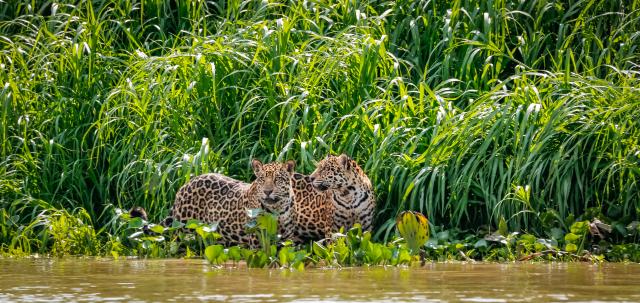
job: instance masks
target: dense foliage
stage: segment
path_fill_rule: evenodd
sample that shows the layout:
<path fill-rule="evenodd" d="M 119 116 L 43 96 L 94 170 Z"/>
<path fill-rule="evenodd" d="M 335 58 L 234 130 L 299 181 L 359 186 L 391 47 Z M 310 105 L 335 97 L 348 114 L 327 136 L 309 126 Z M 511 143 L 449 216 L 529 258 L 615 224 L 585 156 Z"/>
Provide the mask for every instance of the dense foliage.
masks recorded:
<path fill-rule="evenodd" d="M 568 233 L 574 221 L 598 219 L 614 227 L 612 241 L 629 241 L 629 229 L 640 214 L 640 1 L 512 0 L 474 1 L 359 1 L 355 0 L 305 1 L 114 1 L 0 1 L 0 244 L 5 247 L 14 241 L 31 241 L 26 233 L 43 226 L 43 217 L 63 220 L 59 213 L 72 214 L 82 223 L 62 221 L 88 242 L 94 229 L 104 238 L 118 234 L 116 209 L 143 205 L 154 222 L 166 217 L 177 189 L 195 174 L 214 171 L 250 181 L 249 161 L 253 156 L 266 161 L 294 159 L 300 172 L 312 172 L 315 161 L 330 153 L 346 152 L 356 158 L 376 186 L 378 209 L 374 238 L 391 239 L 397 213 L 409 209 L 421 211 L 441 230 L 495 230 L 503 220 L 510 230 L 549 236 L 554 229 Z M 91 242 L 85 247 L 54 247 L 79 253 L 98 248 Z"/>
<path fill-rule="evenodd" d="M 508 231 L 503 219 L 499 225 L 498 230 L 490 233 L 464 234 L 455 229 L 447 230 L 436 229 L 430 239 L 428 221 L 422 214 L 410 211 L 402 212 L 396 219 L 397 235 L 385 243 L 373 241 L 370 231 L 363 232 L 359 225 L 333 234 L 332 238 L 295 245 L 277 235 L 277 216 L 257 209 L 247 211 L 251 219 L 247 231 L 257 236 L 260 244 L 253 247 L 225 246 L 216 241 L 220 238 L 216 223 L 208 224 L 191 219 L 185 223 L 175 221 L 168 227 L 147 222 L 139 217 L 135 217 L 117 208 L 117 214 L 110 223 L 112 233 L 106 233 L 106 237 L 99 237 L 87 220 L 86 213 L 71 213 L 65 210 L 51 211 L 42 214 L 30 225 L 23 227 L 19 236 L 13 238 L 8 245 L 0 247 L 0 256 L 37 256 L 41 255 L 59 257 L 72 255 L 121 257 L 126 256 L 135 256 L 147 258 L 203 258 L 216 266 L 281 267 L 301 270 L 307 267 L 334 267 L 372 265 L 422 265 L 428 261 L 533 261 L 584 261 L 598 263 L 604 261 L 627 262 L 640 262 L 640 229 L 637 221 L 628 231 L 632 243 L 614 244 L 607 241 L 611 227 L 598 221 L 580 221 L 572 223 L 568 232 L 557 230 L 549 238 L 538 238 L 534 235 Z"/>

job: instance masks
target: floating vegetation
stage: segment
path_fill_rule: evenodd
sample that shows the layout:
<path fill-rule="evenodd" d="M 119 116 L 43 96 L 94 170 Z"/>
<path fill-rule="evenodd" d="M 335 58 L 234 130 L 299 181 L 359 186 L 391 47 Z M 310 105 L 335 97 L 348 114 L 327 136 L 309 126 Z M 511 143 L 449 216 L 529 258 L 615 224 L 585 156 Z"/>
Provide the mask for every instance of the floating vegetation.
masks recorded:
<path fill-rule="evenodd" d="M 331 267 L 387 265 L 417 265 L 433 261 L 532 261 L 586 261 L 590 262 L 617 261 L 640 262 L 640 246 L 636 243 L 640 235 L 640 224 L 635 222 L 625 228 L 625 237 L 627 244 L 612 244 L 612 235 L 602 238 L 600 229 L 607 229 L 608 225 L 598 221 L 575 221 L 567 232 L 560 232 L 549 238 L 540 238 L 530 234 L 500 230 L 471 233 L 453 229 L 434 228 L 433 236 L 429 237 L 428 220 L 422 214 L 415 212 L 405 212 L 399 216 L 396 233 L 388 242 L 373 242 L 371 232 L 363 232 L 359 224 L 346 231 L 334 234 L 332 238 L 296 246 L 291 241 L 280 239 L 277 233 L 277 216 L 257 210 L 249 211 L 254 217 L 247 227 L 247 231 L 255 234 L 259 239 L 259 247 L 226 247 L 216 242 L 220 237 L 216 224 L 207 224 L 191 220 L 185 223 L 174 222 L 171 227 L 150 224 L 138 217 L 132 219 L 127 212 L 119 211 L 115 224 L 121 227 L 115 236 L 104 231 L 96 233 L 79 219 L 63 211 L 42 214 L 37 221 L 22 229 L 20 233 L 12 233 L 14 240 L 12 245 L 2 245 L 0 254 L 10 256 L 30 255 L 34 253 L 55 256 L 83 255 L 96 256 L 136 256 L 148 258 L 165 258 L 169 257 L 204 258 L 212 265 L 225 266 L 242 264 L 249 267 L 282 267 L 303 270 L 306 266 L 321 267 Z M 66 232 L 67 237 L 62 237 L 60 232 Z M 74 226 L 74 231 L 69 230 L 68 226 Z"/>

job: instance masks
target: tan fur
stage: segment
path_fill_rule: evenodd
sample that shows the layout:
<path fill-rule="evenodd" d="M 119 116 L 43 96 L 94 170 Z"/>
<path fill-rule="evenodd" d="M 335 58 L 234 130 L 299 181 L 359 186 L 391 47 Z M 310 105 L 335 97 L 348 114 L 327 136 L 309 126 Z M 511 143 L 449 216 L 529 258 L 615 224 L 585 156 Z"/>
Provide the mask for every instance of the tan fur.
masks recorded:
<path fill-rule="evenodd" d="M 269 163 L 264 165 L 257 160 L 253 160 L 252 165 L 256 179 L 250 184 L 219 174 L 213 173 L 197 176 L 181 187 L 177 193 L 174 205 L 171 211 L 171 216 L 175 220 L 185 221 L 191 219 L 195 219 L 208 223 L 218 222 L 218 231 L 222 237 L 222 242 L 228 245 L 239 244 L 256 244 L 256 239 L 245 232 L 245 225 L 249 220 L 247 209 L 261 208 L 280 214 L 279 219 L 280 232 L 284 238 L 290 237 L 291 229 L 290 223 L 291 195 L 291 177 L 295 164 L 292 160 L 284 164 L 278 163 Z"/>
<path fill-rule="evenodd" d="M 369 179 L 357 163 L 346 155 L 343 154 L 339 156 L 329 156 L 318 163 L 316 170 L 309 176 L 315 188 L 321 191 L 329 192 L 333 207 L 333 225 L 332 230 L 337 231 L 340 227 L 351 228 L 356 223 L 360 223 L 365 231 L 372 229 L 373 219 L 375 208 L 375 198 L 373 188 Z"/>
<path fill-rule="evenodd" d="M 308 176 L 297 173 L 293 175 L 291 188 L 293 192 L 292 211 L 293 240 L 297 243 L 319 240 L 326 238 L 330 238 L 333 225 L 333 205 L 331 201 L 329 192 L 323 192 L 314 188 L 311 180 Z"/>

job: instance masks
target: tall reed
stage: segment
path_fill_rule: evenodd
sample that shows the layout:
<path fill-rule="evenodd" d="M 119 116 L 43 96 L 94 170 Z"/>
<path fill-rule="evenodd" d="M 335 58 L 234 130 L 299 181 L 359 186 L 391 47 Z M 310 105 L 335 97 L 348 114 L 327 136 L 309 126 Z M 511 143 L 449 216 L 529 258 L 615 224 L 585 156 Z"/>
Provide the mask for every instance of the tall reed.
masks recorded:
<path fill-rule="evenodd" d="M 409 209 L 424 212 L 432 224 L 464 228 L 495 225 L 504 217 L 512 228 L 538 230 L 544 227 L 541 217 L 549 213 L 561 219 L 594 208 L 612 218 L 637 221 L 640 207 L 640 94 L 639 90 L 640 1 L 430 1 L 242 1 L 149 1 L 81 0 L 73 4 L 44 1 L 7 2 L 0 5 L 0 206 L 23 223 L 31 222 L 44 209 L 85 209 L 92 222 L 101 227 L 110 221 L 113 207 L 145 206 L 153 221 L 165 217 L 178 188 L 194 174 L 215 171 L 250 180 L 249 158 L 268 160 L 295 159 L 301 172 L 313 171 L 314 161 L 329 153 L 347 152 L 360 162 L 375 184 L 379 207 L 377 219 L 378 237 L 391 232 L 397 213 Z"/>

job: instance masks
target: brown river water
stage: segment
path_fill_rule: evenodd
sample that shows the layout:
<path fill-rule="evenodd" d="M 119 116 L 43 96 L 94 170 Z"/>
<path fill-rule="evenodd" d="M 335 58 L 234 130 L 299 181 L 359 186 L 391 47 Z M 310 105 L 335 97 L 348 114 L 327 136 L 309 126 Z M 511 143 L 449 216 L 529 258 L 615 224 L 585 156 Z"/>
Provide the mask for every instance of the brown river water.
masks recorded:
<path fill-rule="evenodd" d="M 91 301 L 179 301 L 287 302 L 291 301 L 316 302 L 515 302 L 551 302 L 555 301 L 588 302 L 622 301 L 640 302 L 640 264 L 528 263 L 494 264 L 435 263 L 420 267 L 371 267 L 332 269 L 310 269 L 300 272 L 281 269 L 213 268 L 202 260 L 139 260 L 35 259 L 0 259 L 0 301 L 57 302 Z"/>

